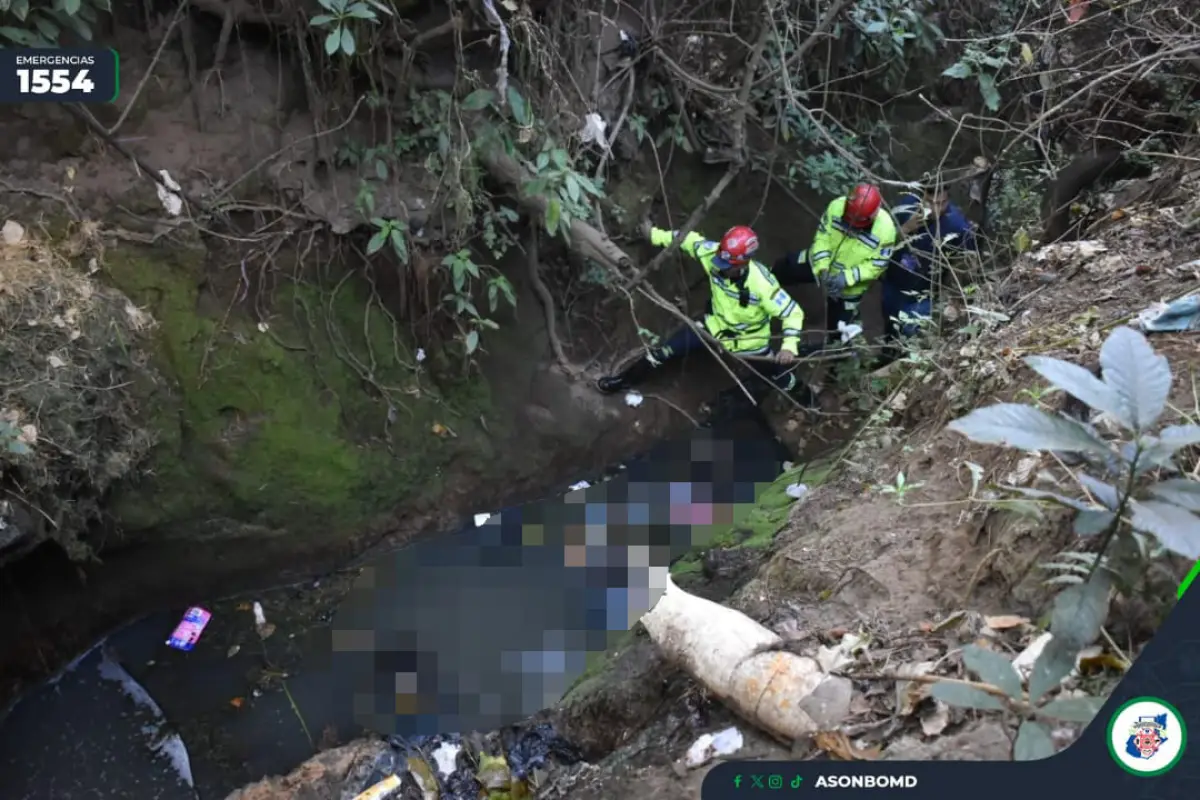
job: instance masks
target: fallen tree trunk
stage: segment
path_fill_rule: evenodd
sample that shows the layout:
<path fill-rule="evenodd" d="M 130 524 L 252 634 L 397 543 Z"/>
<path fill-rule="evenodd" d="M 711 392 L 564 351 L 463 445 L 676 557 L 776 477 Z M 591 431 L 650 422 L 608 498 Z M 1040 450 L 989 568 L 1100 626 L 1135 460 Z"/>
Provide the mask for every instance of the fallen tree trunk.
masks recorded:
<path fill-rule="evenodd" d="M 515 189 L 515 196 L 522 207 L 537 216 L 539 220 L 544 220 L 548 207 L 548 199 L 539 195 L 528 195 L 521 189 L 530 178 L 524 167 L 498 144 L 486 146 L 480 154 L 481 162 L 494 179 Z M 620 273 L 632 267 L 633 259 L 612 241 L 608 236 L 584 221 L 572 219 L 569 234 L 571 247 L 584 256 Z"/>

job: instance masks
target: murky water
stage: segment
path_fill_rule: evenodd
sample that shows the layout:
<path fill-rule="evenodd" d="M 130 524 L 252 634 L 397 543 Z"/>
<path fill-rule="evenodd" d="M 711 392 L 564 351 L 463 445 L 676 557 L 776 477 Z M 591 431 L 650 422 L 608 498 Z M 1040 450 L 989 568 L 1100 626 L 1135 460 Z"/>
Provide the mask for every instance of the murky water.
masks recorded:
<path fill-rule="evenodd" d="M 0 724 L 0 797 L 33 800 L 83 796 L 98 798 L 219 798 L 248 781 L 289 770 L 321 747 L 371 731 L 410 734 L 490 729 L 517 721 L 553 703 L 584 670 L 588 653 L 605 650 L 612 635 L 626 630 L 655 600 L 653 585 L 670 562 L 727 525 L 779 471 L 785 455 L 759 422 L 744 420 L 698 431 L 689 439 L 666 444 L 615 473 L 614 478 L 556 499 L 496 513 L 484 523 L 377 558 L 357 576 L 334 577 L 322 584 L 203 604 L 215 614 L 195 650 L 185 653 L 164 646 L 177 615 L 156 614 L 115 633 L 60 679 L 28 695 Z M 249 607 L 257 599 L 275 630 L 260 639 Z M 161 713 L 145 705 L 151 696 Z"/>

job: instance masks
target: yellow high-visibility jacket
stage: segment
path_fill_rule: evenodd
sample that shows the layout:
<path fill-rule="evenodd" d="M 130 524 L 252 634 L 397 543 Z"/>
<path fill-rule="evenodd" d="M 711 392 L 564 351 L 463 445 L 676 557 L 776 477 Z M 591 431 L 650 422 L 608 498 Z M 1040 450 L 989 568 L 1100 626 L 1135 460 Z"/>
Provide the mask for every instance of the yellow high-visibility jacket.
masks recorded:
<path fill-rule="evenodd" d="M 720 341 L 729 352 L 742 354 L 767 351 L 769 347 L 771 318 L 779 318 L 782 325 L 782 349 L 797 355 L 804 319 L 803 310 L 781 286 L 767 268 L 753 260 L 749 264 L 743 282 L 738 283 L 725 278 L 712 262 L 719 249 L 719 243 L 708 240 L 699 233 L 691 232 L 680 241 L 680 249 L 703 266 L 709 277 L 713 311 L 705 316 L 704 323 L 709 333 Z M 675 238 L 675 231 L 652 228 L 650 238 L 652 245 L 667 248 Z"/>
<path fill-rule="evenodd" d="M 897 228 L 890 214 L 884 209 L 877 215 L 870 231 L 858 230 L 847 225 L 842 218 L 846 201 L 846 197 L 839 197 L 828 205 L 808 253 L 808 258 L 814 277 L 822 282 L 824 274 L 831 270 L 840 271 L 846 276 L 846 288 L 842 295 L 847 299 L 859 299 L 885 271 L 897 238 Z"/>

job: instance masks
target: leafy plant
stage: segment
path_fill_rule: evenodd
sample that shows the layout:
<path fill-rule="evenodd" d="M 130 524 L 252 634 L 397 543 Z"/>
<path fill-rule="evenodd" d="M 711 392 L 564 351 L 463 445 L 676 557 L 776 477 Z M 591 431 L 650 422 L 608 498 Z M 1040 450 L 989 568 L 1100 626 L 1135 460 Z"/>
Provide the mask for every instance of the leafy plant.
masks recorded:
<path fill-rule="evenodd" d="M 573 169 L 569 153 L 548 138 L 531 165 L 535 177 L 524 184 L 523 191 L 528 194 L 541 196 L 547 199 L 547 210 L 545 216 L 545 227 L 552 236 L 561 233 L 565 238 L 569 233 L 571 222 L 576 219 L 584 220 L 591 216 L 591 198 L 603 197 L 603 193 L 589 177 Z"/>
<path fill-rule="evenodd" d="M 890 485 L 883 485 L 879 487 L 879 491 L 884 494 L 891 494 L 896 496 L 897 500 L 900 504 L 904 504 L 904 499 L 908 493 L 916 490 L 923 486 L 924 482 L 908 483 L 904 472 L 902 471 L 897 473 L 894 484 Z"/>
<path fill-rule="evenodd" d="M 316 28 L 324 28 L 328 29 L 324 44 L 325 53 L 331 56 L 340 51 L 349 56 L 353 56 L 357 49 L 357 43 L 351 26 L 355 20 L 363 20 L 377 24 L 379 20 L 376 10 L 389 16 L 393 14 L 392 10 L 382 3 L 371 0 L 317 0 L 327 13 L 314 16 L 310 20 L 310 25 Z"/>
<path fill-rule="evenodd" d="M 1012 63 L 1010 52 L 1012 46 L 1018 44 L 1015 35 L 993 41 L 986 51 L 973 44 L 967 46 L 963 56 L 955 63 L 942 72 L 943 76 L 958 79 L 969 79 L 974 75 L 986 107 L 993 112 L 999 111 L 1001 101 L 1001 96 L 997 85 L 1000 72 Z"/>
<path fill-rule="evenodd" d="M 441 266 L 450 273 L 452 290 L 443 297 L 443 301 L 451 307 L 459 326 L 465 351 L 469 357 L 479 348 L 481 328 L 498 329 L 498 324 L 490 318 L 482 315 L 475 304 L 473 297 L 478 281 L 486 285 L 489 313 L 494 314 L 498 309 L 502 298 L 511 308 L 516 306 L 516 297 L 510 282 L 494 267 L 481 267 L 472 259 L 470 250 L 465 248 L 442 258 Z M 484 270 L 489 273 L 485 279 Z"/>
<path fill-rule="evenodd" d="M 88 42 L 93 39 L 93 27 L 99 22 L 99 13 L 111 13 L 111 0 L 53 0 L 53 2 L 31 3 L 27 0 L 0 0 L 0 39 L 20 47 L 48 47 L 57 45 L 63 32 L 71 33 Z"/>
<path fill-rule="evenodd" d="M 409 251 L 406 237 L 408 229 L 404 221 L 392 219 L 385 219 L 376 217 L 371 220 L 372 225 L 377 229 L 368 242 L 367 249 L 368 255 L 373 255 L 382 249 L 384 245 L 390 243 L 393 251 L 402 264 L 407 264 L 409 260 Z"/>
<path fill-rule="evenodd" d="M 1111 587 L 1129 593 L 1145 572 L 1148 559 L 1165 550 L 1196 560 L 1200 555 L 1200 483 L 1180 475 L 1174 459 L 1181 450 L 1200 443 L 1200 424 L 1155 426 L 1167 406 L 1173 376 L 1166 358 L 1156 353 L 1143 335 L 1128 327 L 1118 327 L 1104 341 L 1100 353 L 1103 379 L 1075 364 L 1048 357 L 1029 357 L 1025 362 L 1050 383 L 1107 416 L 1128 434 L 1125 440 L 1109 443 L 1088 423 L 1021 404 L 1006 403 L 980 408 L 948 426 L 973 441 L 1007 446 L 1029 451 L 1066 451 L 1081 455 L 1085 468 L 1071 474 L 1085 496 L 1077 499 L 1056 492 L 1020 487 L 1006 487 L 1037 501 L 1049 501 L 1075 510 L 1074 531 L 1080 538 L 1097 540 L 1091 554 L 1068 555 L 1054 564 L 1075 583 L 1056 597 L 1051 627 L 1053 638 L 1036 662 L 1031 680 L 1030 699 L 1034 702 L 1072 670 L 1077 654 L 1098 636 L 1107 614 Z M 1157 547 L 1146 541 L 1147 535 L 1157 539 Z"/>
<path fill-rule="evenodd" d="M 1050 732 L 1041 720 L 1063 721 L 1085 724 L 1091 721 L 1104 703 L 1104 699 L 1090 696 L 1059 697 L 1044 703 L 1037 703 L 1045 694 L 1044 678 L 1040 680 L 1036 664 L 1032 675 L 1028 695 L 1024 690 L 1022 678 L 1010 660 L 1001 654 L 976 645 L 967 645 L 962 650 L 964 666 L 989 688 L 985 689 L 963 682 L 938 682 L 931 688 L 931 696 L 949 705 L 976 710 L 1010 711 L 1023 718 L 1014 744 L 1013 759 L 1020 761 L 1036 760 L 1054 755 L 1056 751 Z"/>

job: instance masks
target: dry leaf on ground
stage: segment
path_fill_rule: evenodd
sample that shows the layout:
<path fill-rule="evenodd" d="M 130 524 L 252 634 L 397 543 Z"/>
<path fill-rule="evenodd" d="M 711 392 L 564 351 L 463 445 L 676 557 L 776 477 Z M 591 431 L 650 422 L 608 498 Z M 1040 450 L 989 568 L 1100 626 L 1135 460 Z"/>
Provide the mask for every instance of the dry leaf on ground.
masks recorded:
<path fill-rule="evenodd" d="M 814 738 L 814 742 L 817 747 L 831 756 L 843 761 L 868 760 L 877 760 L 881 754 L 881 750 L 856 747 L 845 734 L 839 731 L 823 731 L 817 733 Z"/>

